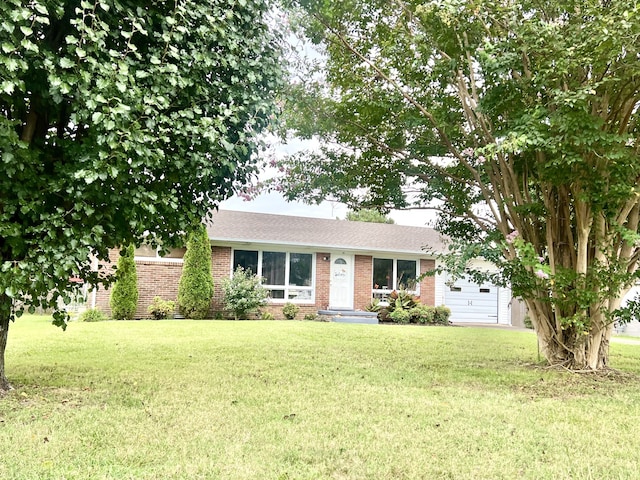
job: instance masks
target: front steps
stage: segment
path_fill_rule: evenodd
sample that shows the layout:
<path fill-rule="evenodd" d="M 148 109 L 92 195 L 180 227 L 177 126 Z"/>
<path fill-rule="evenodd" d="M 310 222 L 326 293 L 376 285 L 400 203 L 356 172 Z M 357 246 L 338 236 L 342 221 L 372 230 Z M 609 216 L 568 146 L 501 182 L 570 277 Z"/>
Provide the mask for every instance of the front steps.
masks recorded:
<path fill-rule="evenodd" d="M 367 324 L 378 324 L 377 312 L 347 310 L 331 309 L 326 310 L 319 310 L 318 315 L 324 319 L 335 322 L 344 323 Z"/>

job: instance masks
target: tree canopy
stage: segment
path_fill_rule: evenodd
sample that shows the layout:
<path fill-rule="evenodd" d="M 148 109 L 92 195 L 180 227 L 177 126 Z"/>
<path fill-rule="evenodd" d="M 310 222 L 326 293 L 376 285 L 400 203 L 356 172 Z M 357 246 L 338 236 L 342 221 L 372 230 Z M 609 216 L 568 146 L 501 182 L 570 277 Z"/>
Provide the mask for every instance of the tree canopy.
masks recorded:
<path fill-rule="evenodd" d="M 0 341 L 0 388 L 6 387 L 3 356 L 10 316 L 21 313 L 25 306 L 56 306 L 58 297 L 68 298 L 72 276 L 94 284 L 102 278 L 90 269 L 89 254 L 106 261 L 108 249 L 143 241 L 169 246 L 248 179 L 255 170 L 255 153 L 259 145 L 257 136 L 269 123 L 281 77 L 280 34 L 268 19 L 270 3 L 259 0 L 226 0 L 141 3 L 129 0 L 35 0 L 28 2 L 9 0 L 0 3 L 0 158 L 3 174 L 0 178 Z M 64 314 L 56 313 L 56 323 L 64 324 Z"/>
<path fill-rule="evenodd" d="M 394 220 L 390 217 L 374 209 L 361 209 L 359 210 L 352 210 L 348 211 L 345 217 L 345 220 L 350 221 L 357 221 L 373 223 L 382 223 L 393 224 Z"/>
<path fill-rule="evenodd" d="M 525 1 L 440 0 L 428 1 L 351 0 L 347 2 L 298 1 L 294 10 L 307 37 L 317 45 L 323 59 L 292 83 L 286 126 L 299 135 L 320 137 L 322 150 L 293 156 L 286 161 L 287 178 L 282 181 L 289 196 L 314 201 L 329 196 L 350 204 L 386 208 L 433 208 L 439 211 L 438 227 L 467 250 L 458 259 L 480 254 L 500 265 L 501 272 L 493 281 L 511 284 L 514 293 L 524 298 L 548 362 L 578 369 L 600 369 L 608 365 L 608 343 L 621 297 L 638 278 L 640 200 L 638 148 L 638 103 L 640 99 L 640 13 L 638 4 L 613 0 Z"/>

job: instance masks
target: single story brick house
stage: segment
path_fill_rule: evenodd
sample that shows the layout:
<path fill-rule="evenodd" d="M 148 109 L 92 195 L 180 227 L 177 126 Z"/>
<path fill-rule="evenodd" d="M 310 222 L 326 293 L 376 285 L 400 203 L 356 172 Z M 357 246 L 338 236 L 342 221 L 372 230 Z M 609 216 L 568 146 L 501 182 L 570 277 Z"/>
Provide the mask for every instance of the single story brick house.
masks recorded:
<path fill-rule="evenodd" d="M 221 280 L 229 277 L 238 265 L 252 270 L 264 279 L 263 284 L 270 292 L 269 305 L 264 309 L 272 312 L 276 318 L 282 318 L 282 307 L 287 301 L 300 305 L 299 317 L 322 310 L 362 311 L 375 297 L 383 301 L 394 289 L 404 289 L 414 292 L 426 305 L 448 305 L 452 310 L 451 320 L 457 322 L 511 324 L 510 291 L 493 285 L 477 285 L 465 279 L 447 281 L 446 274 L 425 277 L 416 281 L 422 274 L 435 269 L 436 259 L 426 251 L 442 251 L 444 239 L 431 228 L 242 212 L 221 210 L 214 213 L 207 228 L 211 244 L 212 271 L 216 287 L 211 309 L 213 315 L 223 310 Z M 139 288 L 138 318 L 148 318 L 147 307 L 155 295 L 167 300 L 176 299 L 184 249 L 174 249 L 166 257 L 160 257 L 155 250 L 144 246 L 135 251 Z M 99 288 L 90 295 L 89 304 L 109 313 L 109 292 Z M 111 256 L 112 264 L 117 263 L 118 251 L 114 250 Z"/>

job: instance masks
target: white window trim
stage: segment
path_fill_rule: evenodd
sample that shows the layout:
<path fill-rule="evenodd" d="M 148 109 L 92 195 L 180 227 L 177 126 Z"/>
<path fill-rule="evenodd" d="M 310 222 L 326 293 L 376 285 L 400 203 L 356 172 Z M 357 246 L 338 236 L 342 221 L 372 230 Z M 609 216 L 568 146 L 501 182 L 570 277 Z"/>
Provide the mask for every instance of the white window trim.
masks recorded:
<path fill-rule="evenodd" d="M 184 263 L 184 258 L 173 258 L 161 257 L 156 250 L 156 256 L 154 257 L 138 256 L 134 256 L 134 261 L 139 262 L 150 262 L 175 263 L 180 264 Z"/>
<path fill-rule="evenodd" d="M 269 290 L 284 290 L 284 298 L 268 298 L 268 302 L 274 304 L 296 303 L 299 304 L 315 304 L 316 282 L 315 283 L 316 273 L 316 254 L 308 252 L 283 250 L 281 249 L 257 249 L 233 248 L 231 256 L 230 277 L 233 277 L 234 265 L 233 257 L 234 258 L 236 250 L 245 251 L 258 251 L 258 269 L 257 276 L 263 279 L 262 272 L 262 268 L 263 252 L 270 252 L 285 253 L 285 285 L 278 285 L 262 284 L 263 287 Z M 299 286 L 289 285 L 288 282 L 290 271 L 290 254 L 300 254 L 311 255 L 311 286 Z M 300 299 L 292 298 L 288 298 L 290 290 L 303 290 L 312 292 L 310 298 Z"/>

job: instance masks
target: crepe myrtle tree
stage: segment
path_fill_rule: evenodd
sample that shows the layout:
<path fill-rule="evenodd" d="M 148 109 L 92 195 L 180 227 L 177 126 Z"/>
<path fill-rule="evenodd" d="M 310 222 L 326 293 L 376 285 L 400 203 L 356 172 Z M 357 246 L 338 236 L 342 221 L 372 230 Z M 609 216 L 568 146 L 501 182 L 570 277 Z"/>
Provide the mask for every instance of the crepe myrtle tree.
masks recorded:
<path fill-rule="evenodd" d="M 3 362 L 10 320 L 39 306 L 58 308 L 58 299 L 68 301 L 72 292 L 71 276 L 96 284 L 109 276 L 91 270 L 88 258 L 107 259 L 108 249 L 145 241 L 169 247 L 207 215 L 213 207 L 251 177 L 255 169 L 254 154 L 259 146 L 257 135 L 266 128 L 274 112 L 274 99 L 281 82 L 281 37 L 270 20 L 270 3 L 260 0 L 230 0 L 163 2 L 136 2 L 128 0 L 64 1 L 60 0 L 0 1 L 0 270 L 0 390 L 9 389 Z M 54 312 L 54 323 L 64 327 L 67 318 L 62 310 Z"/>
<path fill-rule="evenodd" d="M 526 1 L 436 0 L 353 0 L 346 2 L 292 1 L 291 10 L 306 36 L 322 54 L 311 59 L 308 69 L 291 82 L 285 127 L 299 136 L 317 137 L 322 148 L 292 156 L 278 165 L 287 175 L 271 182 L 290 197 L 315 202 L 331 196 L 353 206 L 388 208 L 433 208 L 439 212 L 437 227 L 454 241 L 444 266 L 462 274 L 467 259 L 481 255 L 499 264 L 502 272 L 491 279 L 510 286 L 526 303 L 542 349 L 549 363 L 577 370 L 606 369 L 613 322 L 619 314 L 620 299 L 637 280 L 640 251 L 640 174 L 638 120 L 640 93 L 640 8 L 636 3 L 600 0 Z"/>

